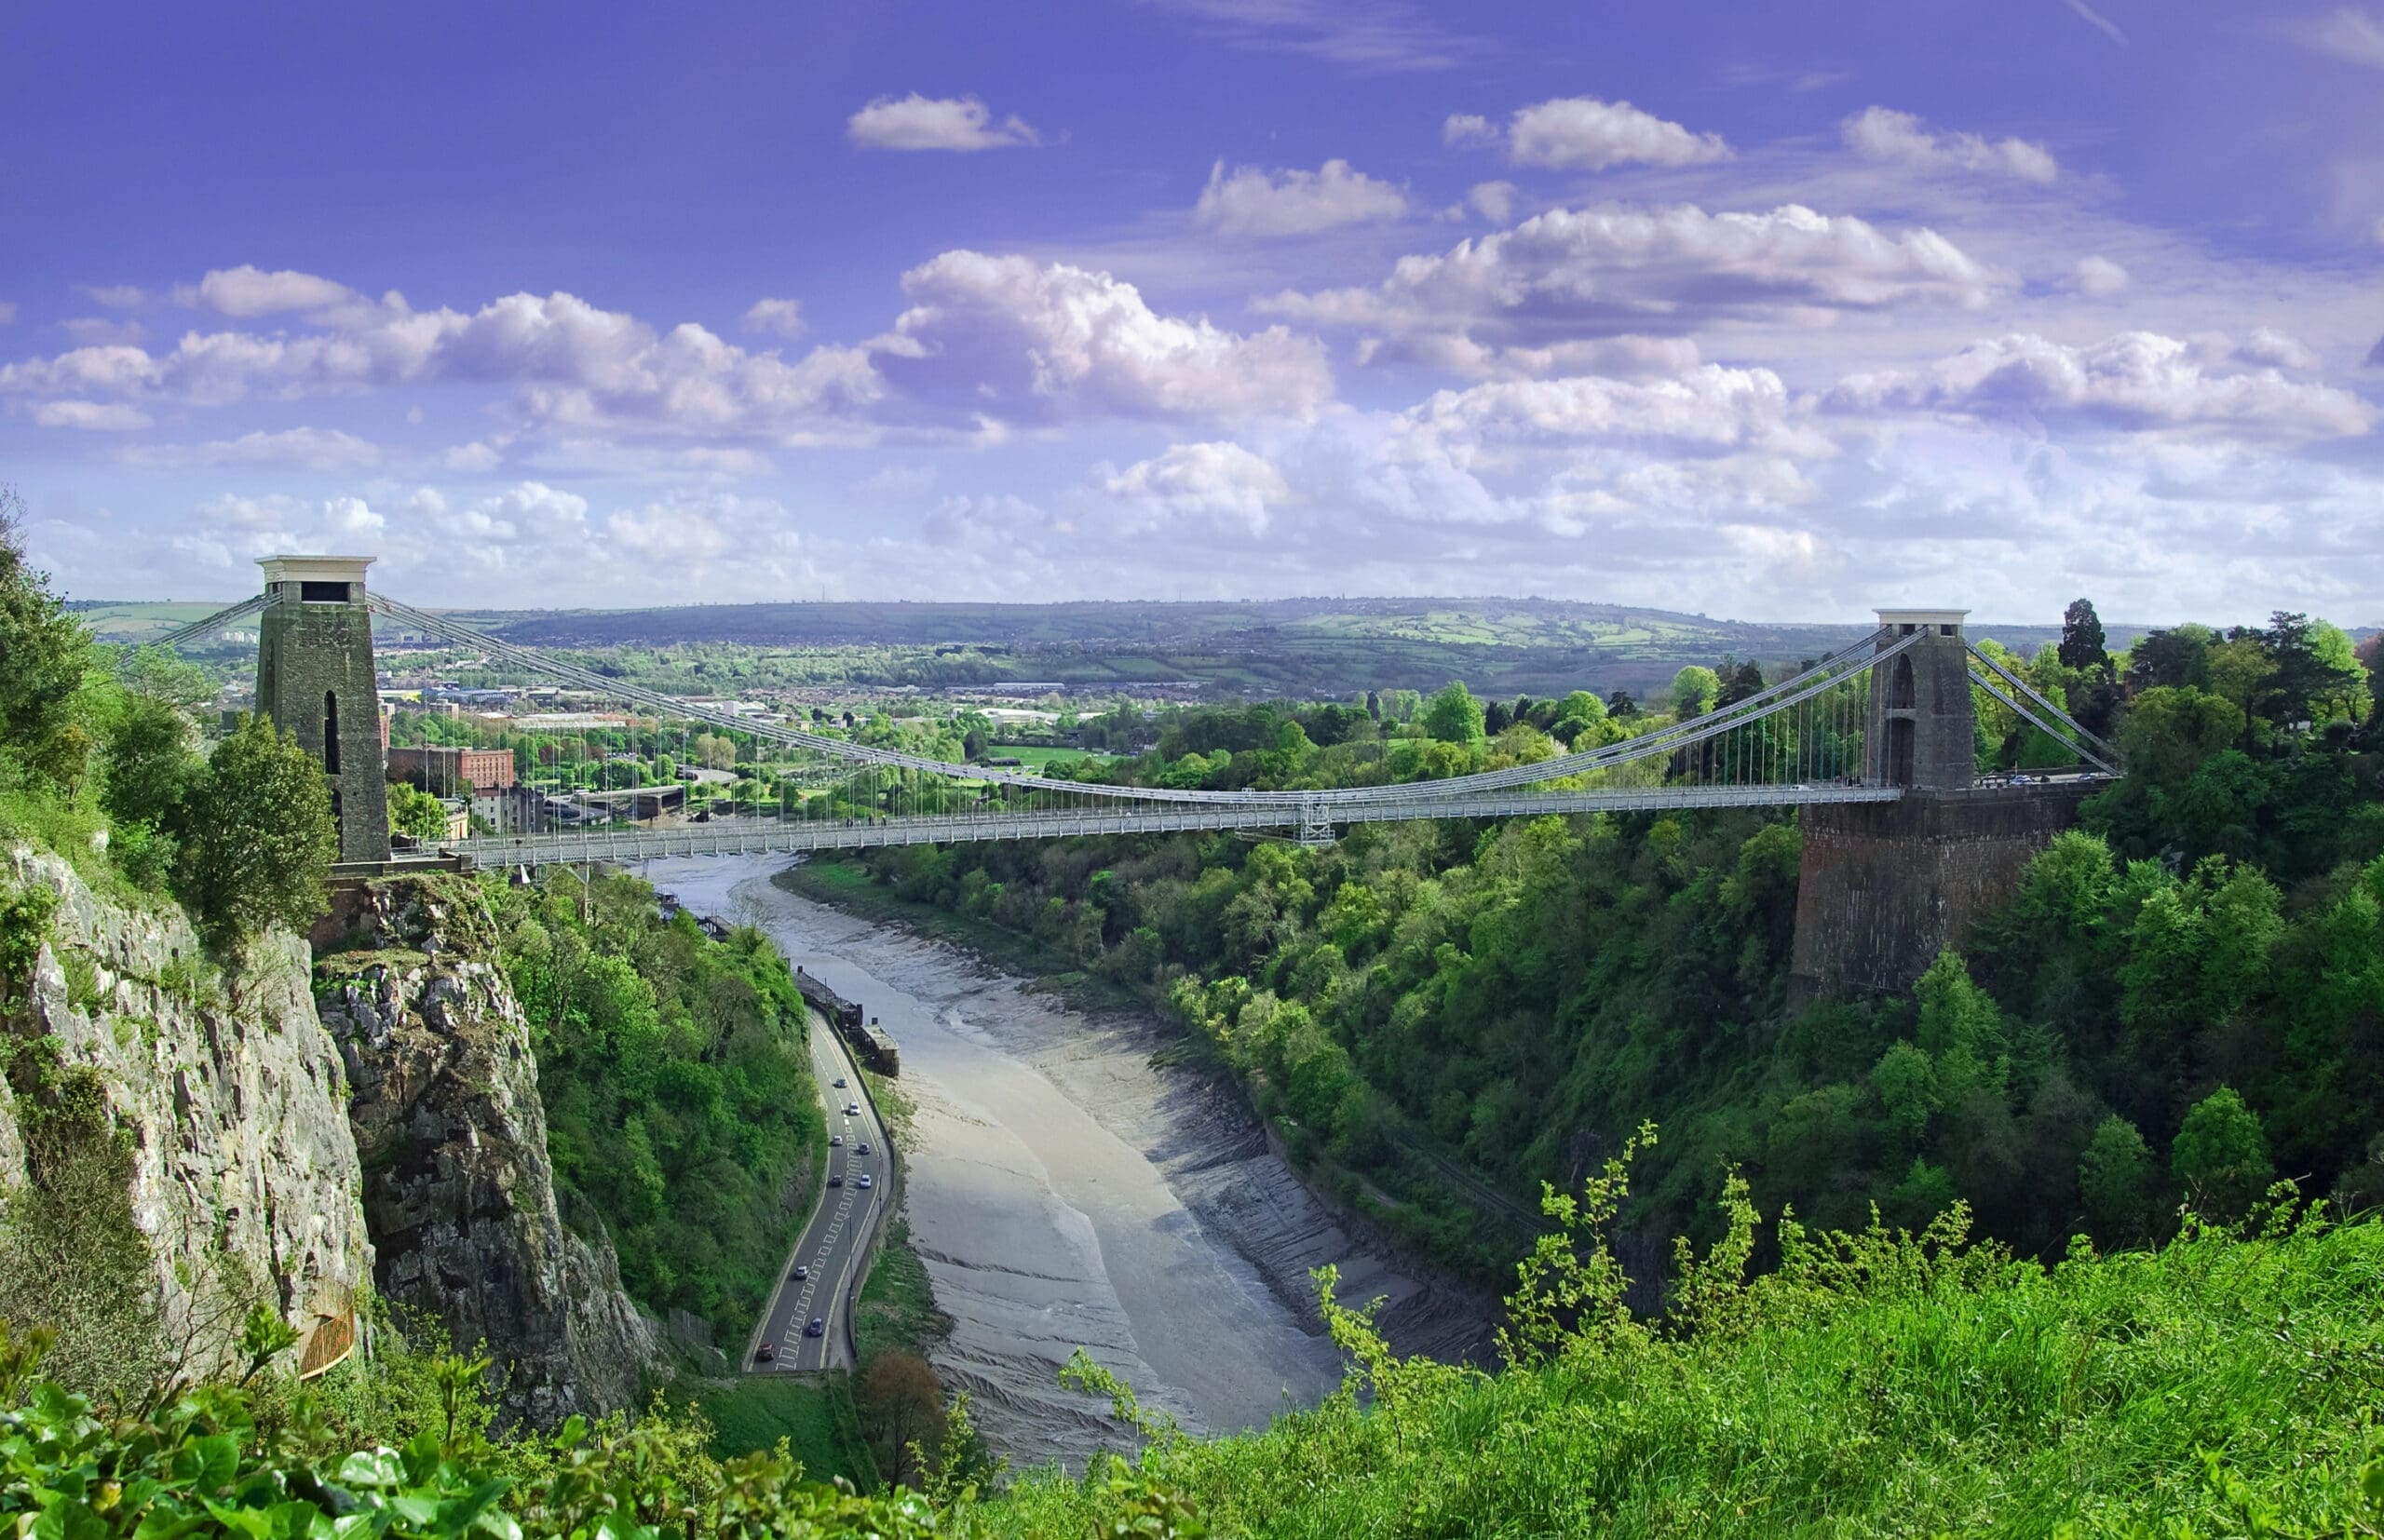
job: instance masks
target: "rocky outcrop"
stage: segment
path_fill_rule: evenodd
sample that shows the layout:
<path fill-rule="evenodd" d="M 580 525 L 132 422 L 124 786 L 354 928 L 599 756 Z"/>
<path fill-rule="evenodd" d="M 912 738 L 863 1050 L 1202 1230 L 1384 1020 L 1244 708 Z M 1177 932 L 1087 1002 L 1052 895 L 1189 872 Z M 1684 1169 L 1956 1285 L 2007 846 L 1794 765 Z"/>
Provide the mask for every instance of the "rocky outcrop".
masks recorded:
<path fill-rule="evenodd" d="M 548 1427 L 575 1412 L 600 1413 L 630 1403 L 655 1346 L 651 1331 L 623 1293 L 610 1244 L 589 1247 L 560 1220 L 527 1026 L 498 964 L 494 924 L 479 894 L 462 879 L 427 875 L 386 880 L 343 896 L 341 917 L 349 948 L 316 964 L 316 1006 L 344 1057 L 353 1093 L 348 1117 L 365 1173 L 364 1209 L 379 1250 L 378 1284 L 386 1298 L 440 1319 L 461 1349 L 484 1344 L 502 1377 L 501 1398 L 508 1415 Z"/>
<path fill-rule="evenodd" d="M 266 1299 L 305 1336 L 352 1341 L 346 1324 L 372 1270 L 341 1057 L 313 1009 L 306 943 L 282 933 L 254 942 L 238 966 L 217 967 L 179 910 L 138 908 L 96 895 L 65 860 L 21 845 L 0 854 L 0 885 L 50 894 L 54 905 L 30 974 L 27 1011 L 17 1031 L 53 1041 L 61 1066 L 94 1071 L 115 1125 L 130 1136 L 132 1215 L 155 1259 L 163 1324 L 200 1359 L 222 1349 L 248 1304 Z M 27 1178 L 20 1107 L 0 1077 L 0 1187 Z"/>

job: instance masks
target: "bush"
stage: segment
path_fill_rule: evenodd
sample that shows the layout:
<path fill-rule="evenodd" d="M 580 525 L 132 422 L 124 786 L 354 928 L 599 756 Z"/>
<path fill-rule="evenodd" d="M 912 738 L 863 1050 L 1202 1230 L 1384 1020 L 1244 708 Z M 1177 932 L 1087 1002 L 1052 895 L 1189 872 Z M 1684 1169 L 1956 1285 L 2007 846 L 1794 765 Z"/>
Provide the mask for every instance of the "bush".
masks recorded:
<path fill-rule="evenodd" d="M 274 924 L 303 930 L 325 907 L 325 885 L 338 850 L 329 792 L 320 766 L 291 735 L 278 732 L 267 719 L 251 715 L 220 743 L 190 790 L 188 825 L 176 886 L 210 940 L 235 949 Z"/>

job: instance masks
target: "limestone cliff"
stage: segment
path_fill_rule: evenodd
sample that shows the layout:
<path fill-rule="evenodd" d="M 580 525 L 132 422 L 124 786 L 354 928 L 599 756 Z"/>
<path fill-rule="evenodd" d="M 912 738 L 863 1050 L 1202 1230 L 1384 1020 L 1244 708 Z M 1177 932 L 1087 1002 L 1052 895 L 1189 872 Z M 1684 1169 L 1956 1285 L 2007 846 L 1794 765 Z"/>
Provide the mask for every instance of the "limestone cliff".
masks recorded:
<path fill-rule="evenodd" d="M 336 921 L 345 946 L 316 964 L 316 1004 L 344 1059 L 354 1096 L 348 1113 L 365 1173 L 364 1206 L 379 1250 L 378 1285 L 386 1298 L 440 1318 L 461 1348 L 485 1343 L 504 1375 L 503 1399 L 508 1413 L 545 1427 L 576 1412 L 597 1413 L 631 1401 L 655 1342 L 622 1290 L 610 1245 L 592 1249 L 565 1228 L 559 1214 L 527 1026 L 498 964 L 494 923 L 467 881 L 428 876 L 391 879 L 345 893 Z"/>
<path fill-rule="evenodd" d="M 339 1054 L 317 1017 L 309 991 L 306 943 L 279 933 L 254 943 L 241 966 L 219 970 L 179 910 L 135 908 L 99 897 L 60 858 L 21 845 L 0 853 L 0 887 L 47 892 L 55 902 L 33 968 L 20 1035 L 52 1038 L 61 1065 L 95 1071 L 115 1127 L 130 1135 L 133 1221 L 150 1242 L 167 1331 L 190 1339 L 199 1358 L 221 1348 L 244 1305 L 265 1297 L 306 1335 L 332 1321 L 325 1339 L 348 1340 L 344 1323 L 370 1277 L 373 1255 L 359 1197 L 361 1179 L 346 1114 L 346 1081 Z M 0 1078 L 0 1186 L 20 1183 L 27 1176 L 20 1116 L 6 1079 Z"/>

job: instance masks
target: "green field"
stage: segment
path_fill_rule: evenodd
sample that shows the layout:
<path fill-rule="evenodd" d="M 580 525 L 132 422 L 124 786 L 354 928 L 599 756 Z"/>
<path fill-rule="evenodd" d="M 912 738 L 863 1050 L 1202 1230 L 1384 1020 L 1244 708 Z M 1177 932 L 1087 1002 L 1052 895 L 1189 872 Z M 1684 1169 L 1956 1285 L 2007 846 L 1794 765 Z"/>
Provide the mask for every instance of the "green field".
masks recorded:
<path fill-rule="evenodd" d="M 1057 763 L 1086 761 L 1106 763 L 1120 756 L 1083 750 L 1065 747 L 997 744 L 990 750 L 994 757 L 1016 758 L 1024 765 L 1040 768 Z"/>

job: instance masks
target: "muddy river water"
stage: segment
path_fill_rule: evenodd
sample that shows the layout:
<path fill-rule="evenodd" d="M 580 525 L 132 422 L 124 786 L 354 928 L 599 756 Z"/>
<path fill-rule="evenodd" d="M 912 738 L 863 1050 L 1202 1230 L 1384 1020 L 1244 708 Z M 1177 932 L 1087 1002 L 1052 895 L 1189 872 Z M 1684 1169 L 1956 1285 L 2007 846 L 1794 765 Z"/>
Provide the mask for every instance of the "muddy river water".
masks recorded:
<path fill-rule="evenodd" d="M 911 1235 L 953 1328 L 930 1356 L 946 1383 L 967 1388 L 988 1444 L 1017 1466 L 1081 1462 L 1097 1447 L 1120 1445 L 1103 1402 L 1060 1385 L 1057 1372 L 1079 1345 L 1134 1385 L 1140 1397 L 1198 1432 L 1263 1426 L 1278 1411 L 1314 1404 L 1339 1384 L 1341 1365 L 1313 1310 L 1310 1267 L 1337 1263 L 1344 1301 L 1386 1300 L 1380 1320 L 1398 1349 L 1451 1358 L 1479 1351 L 1485 1326 L 1482 1301 L 1412 1275 L 1340 1224 L 1271 1151 L 1244 1102 L 1207 1074 L 1150 1064 L 1169 1030 L 1146 1017 L 1077 1012 L 947 945 L 844 914 L 773 886 L 783 858 L 698 858 L 649 863 L 644 875 L 695 912 L 763 927 L 789 956 L 875 1017 L 900 1047 L 902 1089 L 916 1109 L 903 1151 Z"/>

